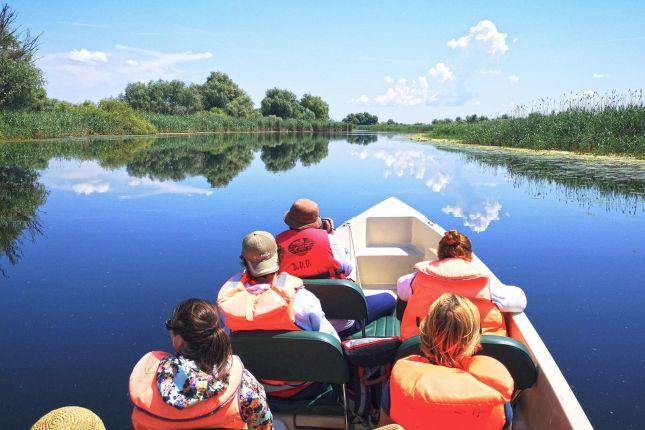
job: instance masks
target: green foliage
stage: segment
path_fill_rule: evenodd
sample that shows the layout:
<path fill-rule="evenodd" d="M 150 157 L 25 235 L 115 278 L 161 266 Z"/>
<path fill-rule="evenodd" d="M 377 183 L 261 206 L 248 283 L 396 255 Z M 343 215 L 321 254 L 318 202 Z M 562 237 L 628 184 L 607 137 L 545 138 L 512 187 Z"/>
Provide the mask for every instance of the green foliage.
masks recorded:
<path fill-rule="evenodd" d="M 155 126 L 159 132 L 166 133 L 180 132 L 184 133 L 207 132 L 226 132 L 245 131 L 268 132 L 284 132 L 288 131 L 305 132 L 338 132 L 351 130 L 351 126 L 342 123 L 330 121 L 304 120 L 291 119 L 287 120 L 274 116 L 263 117 L 255 115 L 245 118 L 236 118 L 224 115 L 220 115 L 210 112 L 205 112 L 194 115 L 179 116 L 155 114 L 146 115 L 147 120 Z"/>
<path fill-rule="evenodd" d="M 216 108 L 226 109 L 228 104 L 237 99 L 245 99 L 236 101 L 238 106 L 244 105 L 245 106 L 250 105 L 252 109 L 253 104 L 250 98 L 227 74 L 220 72 L 212 72 L 207 79 L 205 83 L 198 87 L 202 97 L 204 109 L 209 110 Z"/>
<path fill-rule="evenodd" d="M 0 11 L 0 110 L 12 110 L 39 109 L 45 100 L 44 80 L 41 71 L 35 65 L 33 59 L 38 47 L 38 37 L 31 37 L 27 31 L 22 37 L 18 32 L 19 27 L 15 23 L 16 15 L 7 4 Z"/>
<path fill-rule="evenodd" d="M 203 109 L 202 96 L 198 87 L 194 85 L 188 86 L 183 82 L 178 80 L 169 81 L 160 80 L 156 81 L 151 81 L 146 84 L 138 82 L 127 84 L 124 93 L 118 97 L 133 108 L 137 110 L 148 112 L 179 115 L 194 113 Z"/>
<path fill-rule="evenodd" d="M 367 112 L 361 113 L 355 113 L 349 114 L 343 119 L 343 123 L 344 122 L 356 125 L 372 125 L 378 123 L 378 117 Z"/>
<path fill-rule="evenodd" d="M 5 256 L 11 265 L 15 264 L 20 257 L 21 238 L 26 231 L 26 236 L 32 240 L 41 232 L 40 223 L 37 216 L 37 210 L 45 202 L 47 194 L 44 186 L 37 182 L 38 174 L 34 169 L 22 166 L 17 163 L 0 165 L 0 260 Z M 0 275 L 6 274 L 0 265 Z"/>
<path fill-rule="evenodd" d="M 267 90 L 264 98 L 261 102 L 261 111 L 264 116 L 269 116 L 273 115 L 284 119 L 295 118 L 295 110 L 297 106 L 300 106 L 296 96 L 293 92 L 283 89 L 273 88 L 268 90 Z"/>
<path fill-rule="evenodd" d="M 107 99 L 100 102 L 98 106 L 90 102 L 86 102 L 79 105 L 73 105 L 67 102 L 51 103 L 48 109 L 34 112 L 19 111 L 11 112 L 0 112 L 0 139 L 34 139 L 54 137 L 126 134 L 151 134 L 156 132 L 156 128 L 138 113 L 124 102 L 114 99 Z"/>
<path fill-rule="evenodd" d="M 315 119 L 322 120 L 329 120 L 329 105 L 320 97 L 309 94 L 304 94 L 300 101 L 300 105 L 304 108 L 308 109 L 309 111 L 313 112 Z"/>
<path fill-rule="evenodd" d="M 606 106 L 595 110 L 573 109 L 547 114 L 534 112 L 522 117 L 505 117 L 473 123 L 442 123 L 434 125 L 428 137 L 457 139 L 467 144 L 473 144 L 549 150 L 561 150 L 586 153 L 605 154 L 628 154 L 645 159 L 645 106 L 641 103 L 622 106 Z"/>
<path fill-rule="evenodd" d="M 385 123 L 381 123 L 370 125 L 363 125 L 355 127 L 357 130 L 361 130 L 378 131 L 385 132 L 408 133 L 413 133 L 426 132 L 431 130 L 433 126 L 429 124 L 418 123 L 412 124 L 401 124 L 393 122 L 391 124 L 389 121 Z"/>
<path fill-rule="evenodd" d="M 252 100 L 248 96 L 244 95 L 235 98 L 228 103 L 224 109 L 225 113 L 230 116 L 238 118 L 248 118 L 256 116 L 256 112 L 254 108 Z"/>

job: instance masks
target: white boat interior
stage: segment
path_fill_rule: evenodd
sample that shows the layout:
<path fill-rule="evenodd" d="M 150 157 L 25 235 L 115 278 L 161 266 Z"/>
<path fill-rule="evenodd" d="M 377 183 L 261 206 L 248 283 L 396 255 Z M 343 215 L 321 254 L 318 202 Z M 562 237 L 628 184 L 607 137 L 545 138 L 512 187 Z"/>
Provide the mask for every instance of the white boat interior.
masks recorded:
<path fill-rule="evenodd" d="M 400 276 L 412 272 L 414 264 L 421 261 L 436 259 L 438 243 L 445 231 L 442 227 L 432 222 L 424 215 L 396 198 L 391 197 L 349 220 L 339 227 L 335 234 L 350 252 L 354 270 L 351 276 L 368 294 L 378 291 L 390 291 L 396 294 L 396 281 Z M 536 385 L 521 394 L 514 405 L 513 428 L 518 429 L 592 429 L 591 424 L 546 346 L 524 313 L 507 315 L 509 335 L 523 343 L 528 349 L 537 365 L 538 373 Z M 491 278 L 497 278 L 475 254 L 472 263 Z"/>
<path fill-rule="evenodd" d="M 336 237 L 349 251 L 354 270 L 350 276 L 363 290 L 366 295 L 386 291 L 396 295 L 396 284 L 398 277 L 413 272 L 413 267 L 417 262 L 436 259 L 438 243 L 445 233 L 444 229 L 413 208 L 392 196 L 342 224 L 335 232 Z M 524 344 L 537 368 L 535 384 L 516 395 L 513 402 L 513 428 L 517 430 L 530 429 L 542 430 L 553 429 L 592 429 L 591 425 L 570 387 L 544 343 L 525 314 L 506 314 L 509 336 Z M 345 428 L 344 418 L 340 416 L 310 415 L 300 413 L 296 415 L 279 416 L 292 428 Z M 472 261 L 481 272 L 492 278 L 497 278 L 475 254 Z M 529 306 L 530 311 L 530 291 L 527 291 Z"/>

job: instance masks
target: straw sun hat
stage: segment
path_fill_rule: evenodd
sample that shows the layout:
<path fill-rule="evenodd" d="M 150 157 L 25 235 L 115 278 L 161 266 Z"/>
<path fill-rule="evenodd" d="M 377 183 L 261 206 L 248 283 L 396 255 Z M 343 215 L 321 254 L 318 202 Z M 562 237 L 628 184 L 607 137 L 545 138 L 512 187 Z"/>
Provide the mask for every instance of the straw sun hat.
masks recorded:
<path fill-rule="evenodd" d="M 98 416 L 88 409 L 76 406 L 66 406 L 52 411 L 40 418 L 31 428 L 31 430 L 106 430 L 105 426 Z"/>

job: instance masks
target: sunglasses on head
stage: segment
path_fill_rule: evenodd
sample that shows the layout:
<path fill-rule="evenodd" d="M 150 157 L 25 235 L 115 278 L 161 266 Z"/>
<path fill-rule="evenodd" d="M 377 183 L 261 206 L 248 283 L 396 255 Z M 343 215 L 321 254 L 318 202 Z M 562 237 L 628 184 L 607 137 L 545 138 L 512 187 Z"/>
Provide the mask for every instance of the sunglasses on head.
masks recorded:
<path fill-rule="evenodd" d="M 165 326 L 168 331 L 173 330 L 174 330 L 172 325 L 171 323 L 171 319 L 167 319 L 165 322 Z"/>

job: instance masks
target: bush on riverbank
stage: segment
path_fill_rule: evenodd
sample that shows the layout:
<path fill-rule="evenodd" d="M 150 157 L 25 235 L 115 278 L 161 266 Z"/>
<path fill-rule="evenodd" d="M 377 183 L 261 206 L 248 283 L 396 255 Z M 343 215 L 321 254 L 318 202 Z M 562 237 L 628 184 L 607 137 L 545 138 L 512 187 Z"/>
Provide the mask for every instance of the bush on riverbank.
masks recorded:
<path fill-rule="evenodd" d="M 156 128 L 142 116 L 126 104 L 114 99 L 102 100 L 98 105 L 88 102 L 78 105 L 60 102 L 45 110 L 37 111 L 0 111 L 0 139 L 33 139 L 77 136 L 131 134 L 156 134 Z"/>
<path fill-rule="evenodd" d="M 97 105 L 87 102 L 80 105 L 74 105 L 67 103 L 59 103 L 50 109 L 32 112 L 25 111 L 7 112 L 0 111 L 0 139 L 6 140 L 15 139 L 36 139 L 66 137 L 78 137 L 98 135 L 146 135 L 158 133 L 231 132 L 241 131 L 260 132 L 283 132 L 328 133 L 350 131 L 351 125 L 337 122 L 320 120 L 286 120 L 276 117 L 237 118 L 209 113 L 186 115 L 141 114 L 118 100 L 109 99 L 101 102 Z"/>
<path fill-rule="evenodd" d="M 425 136 L 432 138 L 458 139 L 464 143 L 494 146 L 501 146 L 542 150 L 561 150 L 584 153 L 633 155 L 639 158 L 645 158 L 645 107 L 642 103 L 623 106 L 607 106 L 592 110 L 575 108 L 549 114 L 535 112 L 523 117 L 500 118 L 476 123 L 447 123 L 435 125 Z"/>
<path fill-rule="evenodd" d="M 402 124 L 394 123 L 394 124 L 385 122 L 387 123 L 380 123 L 372 125 L 364 125 L 356 126 L 356 130 L 375 131 L 385 132 L 400 133 L 416 133 L 431 131 L 434 127 L 430 124 L 424 124 L 420 123 L 414 124 Z"/>
<path fill-rule="evenodd" d="M 333 121 L 317 120 L 283 119 L 273 116 L 267 117 L 237 118 L 205 112 L 200 114 L 179 116 L 158 114 L 146 114 L 147 120 L 156 127 L 159 132 L 164 133 L 180 132 L 184 133 L 205 132 L 237 132 L 241 131 L 262 132 L 334 132 L 351 131 L 351 125 Z"/>

